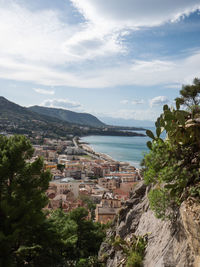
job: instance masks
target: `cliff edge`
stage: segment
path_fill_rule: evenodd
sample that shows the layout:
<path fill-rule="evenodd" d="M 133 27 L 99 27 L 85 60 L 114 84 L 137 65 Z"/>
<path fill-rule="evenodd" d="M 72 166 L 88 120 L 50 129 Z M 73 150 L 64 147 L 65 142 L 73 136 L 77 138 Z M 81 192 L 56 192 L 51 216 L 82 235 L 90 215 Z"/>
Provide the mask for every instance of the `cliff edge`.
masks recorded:
<path fill-rule="evenodd" d="M 118 242 L 118 246 L 114 240 L 121 240 L 131 249 L 133 236 L 136 237 L 138 236 L 146 238 L 146 247 L 144 252 L 143 265 L 145 267 L 200 267 L 200 204 L 191 198 L 186 201 L 184 201 L 180 207 L 176 220 L 172 221 L 164 221 L 155 217 L 154 214 L 149 207 L 149 203 L 147 195 L 150 189 L 141 181 L 136 187 L 130 200 L 126 202 L 124 206 L 120 211 L 117 217 L 108 231 L 106 239 L 101 246 L 99 253 L 99 259 L 104 262 L 106 267 L 119 267 L 132 266 L 127 264 L 127 250 L 124 249 L 124 245 Z"/>

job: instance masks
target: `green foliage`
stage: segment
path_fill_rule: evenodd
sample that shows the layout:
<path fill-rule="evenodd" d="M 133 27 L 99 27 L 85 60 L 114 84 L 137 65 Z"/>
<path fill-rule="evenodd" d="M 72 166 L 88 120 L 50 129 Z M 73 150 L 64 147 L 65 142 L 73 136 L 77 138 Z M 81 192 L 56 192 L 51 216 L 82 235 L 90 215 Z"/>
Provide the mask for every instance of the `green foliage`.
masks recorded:
<path fill-rule="evenodd" d="M 88 262 L 88 260 L 87 259 L 83 259 L 81 258 L 76 265 L 76 267 L 89 267 Z"/>
<path fill-rule="evenodd" d="M 155 212 L 157 218 L 162 218 L 166 216 L 166 208 L 168 207 L 169 203 L 169 199 L 167 193 L 165 189 L 153 189 L 155 190 L 151 190 L 148 196 L 149 197 L 150 205 L 151 209 Z"/>
<path fill-rule="evenodd" d="M 102 263 L 100 263 L 97 257 L 89 257 L 88 259 L 84 259 L 82 258 L 77 262 L 76 267 L 102 267 L 106 266 Z"/>
<path fill-rule="evenodd" d="M 56 233 L 57 237 L 59 237 L 59 250 L 61 254 L 63 259 L 68 260 L 75 260 L 76 258 L 76 251 L 75 253 L 77 240 L 78 239 L 77 234 L 77 225 L 74 221 L 69 218 L 69 215 L 66 214 L 60 209 L 53 211 L 50 215 L 48 220 L 52 228 Z"/>
<path fill-rule="evenodd" d="M 0 218 L 0 261 L 3 266 L 9 266 L 11 263 L 20 261 L 20 255 L 29 255 L 31 258 L 40 248 L 40 244 L 36 242 L 36 237 L 38 230 L 43 224 L 45 220 L 45 217 L 42 210 L 47 203 L 47 199 L 45 192 L 48 187 L 48 184 L 51 177 L 49 173 L 43 171 L 43 162 L 41 158 L 38 158 L 34 163 L 28 163 L 27 160 L 31 158 L 33 151 L 31 144 L 25 137 L 19 136 L 15 136 L 8 138 L 0 136 Z"/>
<path fill-rule="evenodd" d="M 148 136 L 152 138 L 152 141 L 149 141 L 147 145 L 150 149 L 149 153 L 145 157 L 143 162 L 144 166 L 143 172 L 145 183 L 153 185 L 149 195 L 150 204 L 153 211 L 154 210 L 157 217 L 162 218 L 171 217 L 170 212 L 174 213 L 174 210 L 189 196 L 195 196 L 200 199 L 199 181 L 200 171 L 200 111 L 200 107 L 192 109 L 190 105 L 193 104 L 199 104 L 200 80 L 194 79 L 194 85 L 185 85 L 180 92 L 182 97 L 176 99 L 176 108 L 169 108 L 166 104 L 163 108 L 163 112 L 157 120 L 155 124 L 156 126 L 156 137 L 148 133 Z M 166 139 L 162 141 L 160 135 L 164 130 L 166 133 Z M 181 110 L 180 105 L 188 105 L 188 110 Z"/>
<path fill-rule="evenodd" d="M 140 254 L 134 251 L 133 251 L 128 258 L 127 262 L 126 267 L 141 267 L 142 265 L 143 258 L 142 257 Z"/>
<path fill-rule="evenodd" d="M 114 248 L 116 250 L 121 250 L 126 257 L 127 257 L 126 262 L 126 267 L 140 267 L 142 266 L 142 262 L 144 257 L 145 251 L 147 244 L 148 235 L 147 234 L 143 236 L 140 236 L 132 235 L 130 241 L 126 241 L 119 236 L 117 236 L 112 240 L 111 244 Z"/>
<path fill-rule="evenodd" d="M 61 171 L 62 173 L 63 169 L 64 171 L 65 165 L 61 164 L 57 164 L 57 169 Z"/>
<path fill-rule="evenodd" d="M 60 209 L 48 214 L 42 209 L 47 205 L 48 201 L 45 193 L 48 187 L 51 176 L 49 172 L 45 172 L 43 168 L 43 162 L 41 158 L 29 164 L 29 160 L 33 154 L 33 150 L 29 141 L 24 136 L 15 136 L 8 138 L 0 136 L 0 235 L 0 266 L 28 266 L 33 267 L 37 266 L 44 267 L 48 266 L 57 267 L 63 266 L 64 267 L 76 266 L 80 259 L 85 262 L 90 262 L 90 266 L 100 266 L 95 264 L 97 254 L 101 243 L 105 236 L 105 228 L 100 224 L 87 220 L 88 212 L 83 208 L 78 208 L 67 214 Z"/>
<path fill-rule="evenodd" d="M 112 246 L 116 249 L 122 249 L 124 253 L 127 253 L 128 252 L 127 243 L 125 240 L 121 239 L 121 238 L 120 236 L 116 236 L 113 242 L 112 241 Z"/>
<path fill-rule="evenodd" d="M 94 220 L 95 216 L 96 203 L 95 205 L 94 203 L 90 197 L 83 195 L 81 196 L 80 197 L 80 198 L 83 202 L 84 203 L 88 206 L 87 207 L 91 214 L 91 219 Z"/>
<path fill-rule="evenodd" d="M 126 267 L 141 267 L 142 265 L 143 260 L 145 251 L 147 244 L 147 235 L 143 235 L 145 236 L 133 236 L 133 239 L 131 248 L 128 253 L 127 264 L 126 262 Z"/>
<path fill-rule="evenodd" d="M 105 232 L 101 224 L 92 222 L 92 221 L 86 219 L 88 215 L 87 210 L 81 207 L 74 210 L 67 214 L 66 214 L 60 209 L 52 212 L 49 219 L 57 233 L 60 237 L 61 242 L 62 254 L 66 261 L 71 262 L 78 263 L 81 258 L 80 265 L 82 261 L 85 262 L 92 258 L 94 258 L 97 254 L 100 246 L 105 236 Z"/>
<path fill-rule="evenodd" d="M 154 134 L 153 135 L 152 131 L 148 130 L 146 132 L 147 136 L 148 136 L 153 139 L 155 139 Z"/>
<path fill-rule="evenodd" d="M 181 97 L 177 98 L 176 99 L 177 103 L 188 106 L 189 108 L 193 106 L 198 106 L 200 103 L 200 99 L 198 98 L 198 94 L 200 94 L 200 79 L 196 78 L 195 78 L 192 85 L 184 85 L 180 91 L 180 93 Z"/>

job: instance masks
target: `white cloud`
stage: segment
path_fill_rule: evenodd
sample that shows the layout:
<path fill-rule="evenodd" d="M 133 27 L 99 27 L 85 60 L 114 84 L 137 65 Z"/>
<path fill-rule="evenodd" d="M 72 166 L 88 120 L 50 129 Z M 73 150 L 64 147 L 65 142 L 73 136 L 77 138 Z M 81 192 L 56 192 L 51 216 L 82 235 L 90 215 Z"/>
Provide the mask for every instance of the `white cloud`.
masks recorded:
<path fill-rule="evenodd" d="M 158 97 L 154 97 L 154 98 L 150 100 L 150 106 L 152 107 L 156 105 L 163 105 L 169 103 L 169 99 L 165 96 L 156 96 Z"/>
<path fill-rule="evenodd" d="M 110 117 L 118 119 L 122 119 L 129 120 L 127 119 L 140 120 L 145 120 L 152 121 L 156 120 L 160 113 L 160 111 L 152 110 L 154 109 L 150 109 L 146 108 L 148 109 L 120 109 L 114 112 L 109 112 L 102 114 L 104 113 L 99 114 L 99 116 L 104 117 L 102 116 L 109 117 Z"/>
<path fill-rule="evenodd" d="M 100 29 L 97 25 L 86 24 L 86 26 L 81 29 L 67 40 L 63 45 L 63 49 L 64 53 L 68 58 L 69 61 L 77 61 L 89 59 L 93 59 L 97 57 L 108 56 L 118 53 L 122 53 L 126 51 L 126 48 L 122 44 L 120 38 L 120 34 L 110 31 L 105 28 Z"/>
<path fill-rule="evenodd" d="M 118 66 L 114 66 L 102 69 L 95 70 L 91 70 L 87 78 L 92 77 L 93 81 L 95 81 L 96 85 L 95 87 L 110 87 L 126 85 L 151 86 L 157 85 L 176 84 L 191 83 L 194 77 L 199 77 L 200 61 L 200 50 L 198 52 L 187 57 L 182 59 L 171 61 L 167 61 L 154 59 L 150 61 L 144 61 L 138 60 L 131 63 L 122 63 Z M 91 80 L 88 80 L 88 85 L 90 84 Z"/>
<path fill-rule="evenodd" d="M 131 101 L 130 101 L 126 99 L 119 102 L 122 104 L 129 104 L 129 103 L 134 105 L 138 105 L 146 103 L 145 102 L 143 99 L 137 99 L 139 100 L 135 99 Z"/>
<path fill-rule="evenodd" d="M 142 99 L 136 100 L 137 99 L 133 100 L 132 99 L 131 104 L 136 105 L 144 104 L 146 102 Z"/>
<path fill-rule="evenodd" d="M 159 60 L 145 61 L 135 61 L 132 63 L 122 63 L 116 66 L 112 66 L 105 68 L 101 67 L 94 69 L 86 69 L 83 71 L 73 71 L 73 72 L 61 70 L 51 67 L 45 66 L 41 66 L 37 63 L 33 64 L 29 62 L 24 63 L 20 62 L 14 58 L 6 57 L 1 57 L 0 64 L 0 78 L 21 81 L 29 81 L 46 86 L 67 86 L 85 88 L 101 88 L 118 86 L 123 85 L 152 86 L 157 85 L 180 84 L 191 83 L 194 77 L 199 77 L 200 61 L 200 51 L 184 59 L 173 61 L 163 61 Z"/>
<path fill-rule="evenodd" d="M 192 12 L 200 8 L 200 0 L 169 0 L 165 1 L 157 0 L 95 0 L 70 0 L 74 5 L 85 18 L 86 20 L 91 22 L 96 25 L 102 26 L 102 27 L 115 29 L 130 28 L 136 28 L 144 26 L 150 27 L 159 25 L 168 21 L 174 21 L 180 18 L 181 16 L 190 14 Z"/>
<path fill-rule="evenodd" d="M 118 53 L 125 52 L 126 48 L 123 43 L 123 39 L 128 34 L 130 29 L 136 28 L 145 25 L 144 20 L 148 20 L 148 25 L 160 24 L 166 21 L 190 12 L 198 7 L 200 1 L 195 0 L 185 1 L 187 0 L 175 1 L 145 0 L 110 0 L 106 2 L 103 0 L 71 0 L 72 2 L 85 17 L 86 22 L 81 24 L 73 25 L 65 23 L 61 20 L 60 15 L 57 11 L 49 10 L 31 11 L 16 4 L 15 1 L 4 1 L 0 0 L 0 78 L 12 80 L 33 82 L 36 84 L 47 86 L 65 86 L 87 88 L 96 88 L 111 87 L 123 85 L 153 85 L 164 84 L 162 85 L 189 83 L 195 76 L 199 76 L 200 62 L 200 51 L 196 51 L 186 58 L 180 60 L 168 61 L 157 59 L 153 59 L 150 61 L 121 61 L 117 64 L 110 63 L 101 58 L 104 56 L 108 58 Z M 96 57 L 100 57 L 104 63 L 99 65 Z M 90 59 L 84 67 L 80 63 L 84 60 Z"/>
<path fill-rule="evenodd" d="M 168 88 L 177 89 L 181 89 L 182 87 L 182 85 L 180 84 L 168 84 L 170 85 L 166 85 L 163 87 Z"/>
<path fill-rule="evenodd" d="M 1 35 L 0 46 L 0 56 L 9 56 L 20 62 L 40 63 L 40 65 L 46 64 L 51 65 L 62 64 L 66 62 L 68 57 L 64 55 L 62 46 L 68 37 L 69 38 L 77 30 L 74 26 L 65 24 L 62 23 L 59 17 L 59 13 L 51 10 L 31 11 L 10 1 L 9 5 L 0 4 L 0 31 Z"/>
<path fill-rule="evenodd" d="M 81 24 L 74 24 L 72 25 L 62 21 L 60 12 L 53 10 L 39 10 L 31 11 L 21 5 L 17 5 L 15 1 L 8 1 L 8 5 L 5 1 L 0 1 L 0 31 L 1 35 L 0 46 L 0 57 L 3 55 L 24 63 L 36 63 L 40 66 L 44 64 L 49 67 L 81 60 L 92 59 L 97 57 L 108 56 L 118 53 L 123 53 L 128 50 L 123 42 L 124 37 L 128 34 L 130 30 L 135 29 L 141 26 L 155 26 L 189 13 L 200 7 L 200 0 L 180 1 L 140 0 L 111 0 L 107 1 L 103 0 L 70 0 L 73 4 L 85 18 L 85 22 Z"/>
<path fill-rule="evenodd" d="M 4 1 L 0 1 L 0 31 L 1 35 L 0 46 L 0 56 L 9 56 L 21 62 L 25 62 L 36 63 L 40 65 L 56 66 L 62 64 L 88 59 L 92 59 L 95 57 L 114 54 L 123 50 L 123 49 L 118 38 L 119 34 L 114 33 L 109 30 L 98 27 L 86 22 L 81 24 L 73 24 L 64 23 L 61 18 L 61 13 L 54 10 L 44 10 L 31 11 L 21 5 L 17 5 L 15 1 L 9 1 L 6 5 Z"/>
<path fill-rule="evenodd" d="M 120 103 L 123 104 L 128 104 L 129 102 L 129 100 L 128 100 L 124 99 L 126 100 L 121 100 Z"/>
<path fill-rule="evenodd" d="M 51 91 L 39 88 L 33 88 L 33 89 L 36 93 L 48 95 L 53 95 L 56 93 L 52 90 L 49 90 Z"/>
<path fill-rule="evenodd" d="M 44 100 L 41 104 L 41 106 L 57 108 L 70 109 L 80 109 L 82 107 L 80 103 L 78 102 L 72 101 L 68 99 L 48 99 Z"/>
<path fill-rule="evenodd" d="M 150 27 L 157 26 L 170 21 L 173 22 L 179 19 L 184 15 L 188 15 L 192 12 L 200 8 L 200 0 L 174 0 L 163 1 L 159 0 L 92 0 L 70 0 L 74 6 L 84 17 L 86 21 L 81 31 L 78 32 L 67 41 L 65 47 L 65 52 L 70 55 L 73 55 L 73 58 L 78 60 L 83 59 L 106 55 L 109 53 L 113 54 L 116 53 L 122 53 L 128 51 L 123 41 L 124 36 L 128 35 L 132 30 L 136 30 L 143 26 Z"/>

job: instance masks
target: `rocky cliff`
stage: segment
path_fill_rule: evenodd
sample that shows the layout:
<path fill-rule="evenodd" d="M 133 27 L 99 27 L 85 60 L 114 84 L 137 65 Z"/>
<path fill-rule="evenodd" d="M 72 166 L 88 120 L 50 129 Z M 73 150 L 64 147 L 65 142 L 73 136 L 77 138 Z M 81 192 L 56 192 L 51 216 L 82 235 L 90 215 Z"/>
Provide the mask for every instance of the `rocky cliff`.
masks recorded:
<path fill-rule="evenodd" d="M 146 248 L 144 253 L 143 266 L 146 267 L 200 267 L 200 204 L 192 199 L 185 201 L 180 207 L 177 218 L 173 222 L 169 221 L 164 221 L 155 217 L 153 212 L 150 210 L 147 196 L 149 189 L 143 182 L 140 182 L 134 191 L 131 199 L 123 207 L 108 233 L 105 241 L 102 245 L 99 254 L 99 258 L 104 262 L 106 267 L 120 267 L 127 266 L 127 252 L 124 248 L 122 243 L 117 245 L 112 241 L 118 238 L 131 248 L 132 244 L 131 241 L 133 237 L 145 237 L 147 242 Z"/>

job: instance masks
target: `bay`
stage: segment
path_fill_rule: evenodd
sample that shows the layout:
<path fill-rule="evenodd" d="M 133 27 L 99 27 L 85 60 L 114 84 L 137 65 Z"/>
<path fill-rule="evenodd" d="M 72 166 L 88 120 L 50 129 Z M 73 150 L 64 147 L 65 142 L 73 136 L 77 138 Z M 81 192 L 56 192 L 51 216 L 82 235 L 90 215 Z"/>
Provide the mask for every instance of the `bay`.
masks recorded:
<path fill-rule="evenodd" d="M 141 168 L 140 163 L 143 158 L 145 153 L 148 153 L 148 149 L 146 145 L 146 141 L 151 140 L 147 137 L 137 137 L 115 136 L 87 136 L 81 138 L 82 141 L 87 143 L 97 152 L 104 153 L 110 156 L 115 160 L 126 162 L 130 162 L 129 163 L 137 168 Z"/>

